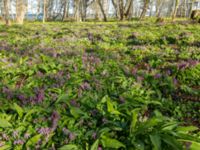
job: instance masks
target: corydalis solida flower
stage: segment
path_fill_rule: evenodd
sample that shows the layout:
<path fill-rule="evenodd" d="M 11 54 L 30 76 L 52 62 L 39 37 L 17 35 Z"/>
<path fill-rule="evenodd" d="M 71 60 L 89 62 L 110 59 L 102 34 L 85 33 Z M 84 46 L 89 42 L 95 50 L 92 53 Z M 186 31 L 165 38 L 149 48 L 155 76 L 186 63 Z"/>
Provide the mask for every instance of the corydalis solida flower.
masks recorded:
<path fill-rule="evenodd" d="M 58 112 L 54 111 L 51 116 L 52 128 L 52 130 L 55 130 L 58 124 L 58 122 L 60 118 L 60 116 Z"/>

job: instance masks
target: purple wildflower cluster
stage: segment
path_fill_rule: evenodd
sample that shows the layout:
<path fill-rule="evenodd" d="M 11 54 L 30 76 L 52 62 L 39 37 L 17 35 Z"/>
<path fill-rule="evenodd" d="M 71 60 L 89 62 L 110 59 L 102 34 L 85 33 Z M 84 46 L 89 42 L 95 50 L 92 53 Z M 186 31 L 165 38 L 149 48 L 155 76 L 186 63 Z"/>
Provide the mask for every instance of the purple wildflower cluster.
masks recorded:
<path fill-rule="evenodd" d="M 45 136 L 49 136 L 49 135 L 51 132 L 52 131 L 51 128 L 46 127 L 42 127 L 42 128 L 37 129 L 37 131 L 40 135 L 41 134 Z"/>
<path fill-rule="evenodd" d="M 90 54 L 84 53 L 82 57 L 83 68 L 84 68 L 89 72 L 94 72 L 95 71 L 95 67 L 99 65 L 101 62 L 100 58 L 99 58 L 93 54 Z"/>
<path fill-rule="evenodd" d="M 24 140 L 20 139 L 16 140 L 15 140 L 13 144 L 16 145 L 23 145 L 25 143 Z"/>
<path fill-rule="evenodd" d="M 75 99 L 71 99 L 73 100 L 70 100 L 70 105 L 76 107 L 80 107 L 80 105 Z"/>
<path fill-rule="evenodd" d="M 53 112 L 51 116 L 52 128 L 52 130 L 55 130 L 57 128 L 58 122 L 60 118 L 60 116 L 58 112 L 54 111 Z"/>
<path fill-rule="evenodd" d="M 196 66 L 198 63 L 199 65 L 199 61 L 195 60 L 191 60 L 191 59 L 187 61 L 182 61 L 177 63 L 177 66 L 179 70 L 184 70 L 184 69 Z"/>
<path fill-rule="evenodd" d="M 76 138 L 76 134 L 72 132 L 68 129 L 67 128 L 63 128 L 62 130 L 65 135 L 68 136 L 68 137 L 70 141 L 74 141 Z"/>
<path fill-rule="evenodd" d="M 91 90 L 91 88 L 90 84 L 86 81 L 84 81 L 80 86 L 78 90 L 78 96 L 81 97 L 83 92 L 83 91 L 90 90 Z"/>

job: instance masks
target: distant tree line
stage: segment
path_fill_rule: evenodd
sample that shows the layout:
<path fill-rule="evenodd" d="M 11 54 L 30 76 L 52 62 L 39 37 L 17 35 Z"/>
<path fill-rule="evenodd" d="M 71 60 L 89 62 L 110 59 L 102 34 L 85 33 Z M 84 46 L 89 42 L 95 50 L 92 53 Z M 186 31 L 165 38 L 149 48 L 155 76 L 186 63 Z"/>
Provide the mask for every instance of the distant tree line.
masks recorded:
<path fill-rule="evenodd" d="M 19 24 L 23 24 L 27 12 L 35 11 L 34 12 L 36 20 L 42 13 L 42 22 L 48 21 L 61 20 L 59 21 L 74 20 L 79 22 L 84 21 L 92 18 L 98 20 L 106 21 L 111 18 L 122 20 L 129 20 L 135 17 L 142 19 L 148 16 L 151 17 L 159 17 L 157 18 L 166 17 L 172 17 L 173 20 L 177 17 L 188 17 L 191 15 L 193 6 L 196 5 L 200 7 L 198 0 L 0 0 L 1 16 L 9 26 L 10 22 L 11 14 L 15 14 L 15 19 L 14 17 L 15 22 Z"/>

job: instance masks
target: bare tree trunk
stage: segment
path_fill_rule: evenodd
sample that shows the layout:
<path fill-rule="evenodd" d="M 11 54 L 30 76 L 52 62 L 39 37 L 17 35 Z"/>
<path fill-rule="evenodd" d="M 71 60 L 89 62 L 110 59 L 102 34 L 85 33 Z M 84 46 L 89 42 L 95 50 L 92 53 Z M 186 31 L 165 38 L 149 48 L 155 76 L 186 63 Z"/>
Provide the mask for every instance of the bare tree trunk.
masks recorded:
<path fill-rule="evenodd" d="M 132 14 L 131 13 L 131 12 L 133 8 L 133 0 L 128 0 L 125 8 L 125 14 L 124 14 L 127 20 L 128 16 L 130 19 Z"/>
<path fill-rule="evenodd" d="M 144 3 L 142 12 L 140 16 L 140 20 L 144 18 L 146 14 L 149 4 L 150 0 L 144 0 Z"/>
<path fill-rule="evenodd" d="M 119 0 L 119 8 L 120 16 L 120 20 L 123 20 L 124 18 L 124 1 L 123 0 Z"/>
<path fill-rule="evenodd" d="M 107 21 L 107 17 L 102 4 L 101 0 L 98 0 L 98 3 L 103 16 L 103 20 L 106 21 Z"/>
<path fill-rule="evenodd" d="M 115 15 L 117 19 L 119 17 L 118 13 L 119 15 L 118 10 L 118 6 L 116 2 L 114 1 L 116 0 L 112 0 L 112 4 L 113 4 L 115 11 Z"/>
<path fill-rule="evenodd" d="M 175 2 L 175 6 L 174 10 L 172 14 L 172 21 L 173 19 L 173 22 L 176 17 L 177 12 L 179 3 L 180 0 L 176 0 Z"/>
<path fill-rule="evenodd" d="M 80 7 L 81 1 L 79 0 L 74 0 L 75 4 L 74 3 L 75 7 L 74 5 L 75 9 L 75 13 L 74 16 L 75 14 L 75 19 L 77 22 L 81 22 L 82 21 L 80 13 Z"/>
<path fill-rule="evenodd" d="M 16 22 L 19 24 L 23 24 L 24 19 L 27 8 L 27 4 L 28 4 L 26 0 L 16 0 Z"/>
<path fill-rule="evenodd" d="M 46 17 L 46 0 L 43 0 L 43 23 L 45 23 Z"/>
<path fill-rule="evenodd" d="M 3 1 L 4 3 L 4 7 L 5 15 L 5 19 L 6 25 L 10 26 L 8 25 L 10 25 L 9 14 L 10 16 L 9 12 L 10 0 L 5 0 Z"/>
<path fill-rule="evenodd" d="M 63 15 L 62 20 L 63 22 L 66 18 L 67 14 L 67 0 L 64 0 L 64 5 L 63 3 L 64 7 L 63 10 Z"/>

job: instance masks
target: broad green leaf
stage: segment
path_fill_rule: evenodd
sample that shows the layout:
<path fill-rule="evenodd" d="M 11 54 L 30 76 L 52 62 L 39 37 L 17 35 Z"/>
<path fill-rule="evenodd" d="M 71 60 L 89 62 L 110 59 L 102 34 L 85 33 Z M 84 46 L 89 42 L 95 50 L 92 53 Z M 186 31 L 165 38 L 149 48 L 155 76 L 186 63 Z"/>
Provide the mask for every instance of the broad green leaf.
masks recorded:
<path fill-rule="evenodd" d="M 69 95 L 65 94 L 64 94 L 60 96 L 56 102 L 57 103 L 63 102 L 67 102 L 69 99 Z"/>
<path fill-rule="evenodd" d="M 179 132 L 189 133 L 188 132 L 199 130 L 198 129 L 198 127 L 192 126 L 187 126 L 185 127 L 177 127 L 177 129 L 175 129 Z"/>
<path fill-rule="evenodd" d="M 104 136 L 103 135 L 101 141 L 104 147 L 107 148 L 114 148 L 118 149 L 122 147 L 125 148 L 125 145 L 119 141 L 115 139 L 114 139 Z"/>
<path fill-rule="evenodd" d="M 164 131 L 170 131 L 177 127 L 178 125 L 178 123 L 176 122 L 172 122 L 165 124 L 163 128 L 161 129 Z"/>
<path fill-rule="evenodd" d="M 37 134 L 39 135 L 36 135 L 29 139 L 27 143 L 26 144 L 27 149 L 29 146 L 32 146 L 36 144 L 40 139 L 42 135 L 41 134 Z"/>
<path fill-rule="evenodd" d="M 80 116 L 84 115 L 84 112 L 78 108 L 74 107 L 71 107 L 70 110 L 71 115 L 75 118 L 79 118 Z"/>
<path fill-rule="evenodd" d="M 182 146 L 180 144 L 174 137 L 167 135 L 162 135 L 162 139 L 164 142 L 172 147 L 177 150 L 182 150 Z"/>
<path fill-rule="evenodd" d="M 131 121 L 130 132 L 133 133 L 135 129 L 137 121 L 138 115 L 140 109 L 139 108 L 137 109 L 132 110 L 132 120 Z"/>
<path fill-rule="evenodd" d="M 68 144 L 70 145 L 65 145 L 60 148 L 57 149 L 59 150 L 79 150 L 79 149 L 76 145 L 72 144 Z"/>
<path fill-rule="evenodd" d="M 7 120 L 3 119 L 0 118 L 0 128 L 7 128 L 12 126 Z"/>
<path fill-rule="evenodd" d="M 28 112 L 24 117 L 23 122 L 25 122 L 28 117 L 32 114 L 38 111 L 35 109 L 31 109 L 33 110 L 29 110 Z"/>
<path fill-rule="evenodd" d="M 99 139 L 97 139 L 93 144 L 91 147 L 91 150 L 98 150 L 99 143 Z"/>
<path fill-rule="evenodd" d="M 178 141 L 190 143 L 189 150 L 199 150 L 200 148 L 200 143 L 193 141 L 187 140 L 183 140 L 181 139 Z"/>
<path fill-rule="evenodd" d="M 0 147 L 0 150 L 10 150 L 11 148 L 11 146 L 9 145 L 4 145 Z"/>
<path fill-rule="evenodd" d="M 23 116 L 23 110 L 20 106 L 15 103 L 14 103 L 13 107 L 15 111 L 16 110 L 20 118 Z"/>
<path fill-rule="evenodd" d="M 110 99 L 107 99 L 107 109 L 109 113 L 117 115 L 122 114 L 117 110 L 115 109 L 113 104 Z"/>
<path fill-rule="evenodd" d="M 150 139 L 154 147 L 154 150 L 161 150 L 161 140 L 159 135 L 157 134 L 153 134 L 155 135 L 150 135 Z"/>

